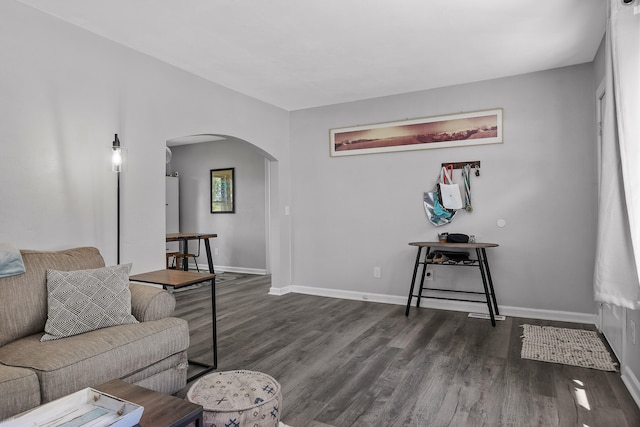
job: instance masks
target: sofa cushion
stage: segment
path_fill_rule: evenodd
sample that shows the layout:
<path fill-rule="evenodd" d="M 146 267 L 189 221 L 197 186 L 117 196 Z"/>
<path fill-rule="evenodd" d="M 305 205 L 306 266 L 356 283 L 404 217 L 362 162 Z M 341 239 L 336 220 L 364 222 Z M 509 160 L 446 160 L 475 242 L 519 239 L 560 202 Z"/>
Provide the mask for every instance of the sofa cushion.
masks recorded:
<path fill-rule="evenodd" d="M 48 306 L 48 317 L 45 327 L 45 334 L 40 341 L 47 341 L 71 336 L 106 327 L 124 324 L 139 323 L 131 313 L 131 294 L 129 288 L 129 275 L 131 264 L 67 272 L 55 270 L 47 270 Z"/>
<path fill-rule="evenodd" d="M 185 320 L 171 317 L 155 321 L 115 326 L 97 330 L 59 340 L 40 342 L 41 334 L 32 335 L 0 347 L 0 363 L 8 365 L 33 369 L 40 380 L 42 404 L 86 387 L 92 387 L 116 378 L 124 378 L 149 366 L 173 355 L 185 351 L 189 345 L 188 324 Z"/>
<path fill-rule="evenodd" d="M 34 372 L 28 369 L 0 365 L 0 420 L 10 417 L 32 408 L 40 404 L 40 391 L 38 378 Z"/>
<path fill-rule="evenodd" d="M 0 346 L 23 337 L 42 332 L 47 318 L 47 303 L 46 270 L 51 269 L 66 271 L 104 267 L 104 261 L 97 249 L 92 247 L 84 247 L 54 252 L 49 252 L 22 250 L 21 253 L 26 271 L 23 275 L 0 278 Z"/>

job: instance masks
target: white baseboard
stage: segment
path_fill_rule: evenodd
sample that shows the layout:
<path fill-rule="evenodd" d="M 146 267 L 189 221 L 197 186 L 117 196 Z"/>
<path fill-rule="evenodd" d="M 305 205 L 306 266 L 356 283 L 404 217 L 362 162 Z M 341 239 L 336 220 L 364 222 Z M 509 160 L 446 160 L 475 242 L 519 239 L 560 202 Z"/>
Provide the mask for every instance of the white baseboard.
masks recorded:
<path fill-rule="evenodd" d="M 266 275 L 268 274 L 266 269 L 260 269 L 239 267 L 225 266 L 215 265 L 215 272 L 225 272 L 247 274 L 262 275 Z M 208 271 L 208 264 L 198 264 L 199 269 L 202 271 Z M 189 265 L 189 269 L 196 269 L 195 264 L 191 263 Z"/>
<path fill-rule="evenodd" d="M 277 288 L 271 287 L 268 293 L 270 295 L 281 296 L 286 294 L 291 293 L 290 286 L 286 286 L 281 288 Z"/>
<path fill-rule="evenodd" d="M 292 285 L 280 288 L 270 288 L 269 295 L 284 295 L 288 293 L 296 293 L 336 298 L 382 303 L 401 305 L 405 306 L 407 302 L 407 297 L 390 295 L 314 287 Z M 595 324 L 596 313 L 582 313 L 503 306 L 499 305 L 500 314 L 513 317 L 518 317 L 580 323 Z M 489 313 L 485 303 L 477 303 L 458 301 L 439 300 L 424 298 L 421 301 L 421 307 L 428 308 L 467 312 Z M 415 306 L 415 299 L 412 299 L 412 306 Z"/>
<path fill-rule="evenodd" d="M 570 312 L 553 310 L 535 309 L 518 307 L 504 306 L 499 306 L 502 314 L 513 317 L 518 317 L 536 319 L 559 321 L 577 323 L 595 324 L 597 315 L 596 313 L 588 313 Z"/>
<path fill-rule="evenodd" d="M 402 305 L 406 305 L 406 298 L 381 294 L 356 292 L 343 290 L 293 285 L 288 287 L 290 292 L 304 294 L 329 297 L 352 300 L 368 301 L 373 302 L 385 303 Z"/>
<path fill-rule="evenodd" d="M 623 382 L 626 386 L 633 398 L 638 407 L 640 407 L 640 382 L 631 369 L 627 366 L 625 366 L 622 372 L 621 378 Z"/>

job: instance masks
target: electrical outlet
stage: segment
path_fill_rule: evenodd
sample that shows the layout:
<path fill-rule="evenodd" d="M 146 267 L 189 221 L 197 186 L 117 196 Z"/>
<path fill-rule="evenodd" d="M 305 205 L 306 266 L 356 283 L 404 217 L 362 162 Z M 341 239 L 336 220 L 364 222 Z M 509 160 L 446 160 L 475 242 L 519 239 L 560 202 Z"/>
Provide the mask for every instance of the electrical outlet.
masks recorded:
<path fill-rule="evenodd" d="M 214 251 L 214 255 L 217 256 L 219 255 L 219 248 L 215 248 Z"/>
<path fill-rule="evenodd" d="M 636 343 L 636 324 L 634 320 L 631 320 L 630 323 L 630 329 L 631 341 L 634 346 Z"/>
<path fill-rule="evenodd" d="M 425 273 L 425 280 L 432 281 L 434 280 L 434 271 L 430 269 L 427 269 Z"/>
<path fill-rule="evenodd" d="M 381 268 L 379 267 L 374 267 L 373 272 L 373 277 L 376 278 L 380 278 L 381 276 Z"/>

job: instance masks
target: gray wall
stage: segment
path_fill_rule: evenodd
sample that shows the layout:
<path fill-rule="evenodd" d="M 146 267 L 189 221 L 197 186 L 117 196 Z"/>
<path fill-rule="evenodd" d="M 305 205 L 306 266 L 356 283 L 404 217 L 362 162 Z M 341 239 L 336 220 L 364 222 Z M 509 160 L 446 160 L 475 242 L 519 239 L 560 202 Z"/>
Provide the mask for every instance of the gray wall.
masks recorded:
<path fill-rule="evenodd" d="M 594 72 L 592 63 L 496 80 L 293 112 L 291 116 L 292 163 L 293 171 L 292 192 L 294 284 L 304 287 L 343 290 L 365 294 L 378 294 L 406 298 L 416 252 L 406 244 L 411 241 L 433 241 L 438 231 L 459 232 L 476 235 L 478 241 L 499 243 L 500 247 L 489 253 L 499 303 L 509 313 L 545 315 L 545 309 L 553 312 L 552 317 L 581 314 L 592 321 L 595 310 L 592 287 L 596 216 L 595 132 Z M 329 129 L 334 128 L 494 108 L 504 108 L 504 144 L 330 158 L 329 153 Z M 441 162 L 481 160 L 481 177 L 472 179 L 474 213 L 460 212 L 451 224 L 437 229 L 427 221 L 421 201 L 423 191 L 432 190 Z M 458 288 L 468 288 L 478 273 L 469 269 L 437 269 L 436 280 Z M 374 265 L 381 267 L 382 277 L 376 280 L 372 274 Z M 497 219 L 506 219 L 507 227 L 497 228 Z"/>
<path fill-rule="evenodd" d="M 119 133 L 129 161 L 122 178 L 123 261 L 134 261 L 134 273 L 164 266 L 164 141 L 178 136 L 211 133 L 233 135 L 257 146 L 278 160 L 271 165 L 272 231 L 269 246 L 275 287 L 295 285 L 399 296 L 406 295 L 413 255 L 407 241 L 435 239 L 436 229 L 427 222 L 421 204 L 422 192 L 432 187 L 440 162 L 482 160 L 482 176 L 474 181 L 474 214 L 462 214 L 445 230 L 473 233 L 481 240 L 498 242 L 501 248 L 490 252 L 500 305 L 561 312 L 594 313 L 591 279 L 595 241 L 594 72 L 591 64 L 478 83 L 289 113 L 226 89 L 111 42 L 15 2 L 2 2 L 0 31 L 1 139 L 0 177 L 3 181 L 0 209 L 2 239 L 24 248 L 54 249 L 79 245 L 98 245 L 109 263 L 115 262 L 115 176 L 110 172 L 109 147 L 114 133 Z M 499 145 L 334 158 L 329 158 L 328 130 L 337 127 L 490 108 L 504 107 L 505 144 Z M 449 277 L 455 286 L 466 286 L 471 273 L 438 271 L 437 281 Z M 383 268 L 380 280 L 371 277 L 374 265 Z M 507 220 L 506 228 L 496 228 L 498 217 Z M 290 205 L 292 216 L 284 214 Z"/>
<path fill-rule="evenodd" d="M 270 164 L 273 177 L 270 251 L 273 281 L 283 287 L 290 280 L 289 249 L 290 236 L 289 217 L 284 216 L 284 206 L 290 204 L 288 128 L 290 115 L 285 111 L 212 83 L 66 23 L 14 1 L 0 2 L 0 91 L 2 98 L 0 105 L 0 178 L 4 184 L 0 188 L 0 241 L 13 242 L 17 247 L 48 250 L 84 245 L 98 246 L 108 264 L 116 262 L 116 178 L 110 167 L 111 140 L 118 133 L 126 155 L 126 169 L 122 174 L 122 262 L 133 262 L 133 273 L 165 268 L 165 141 L 179 136 L 214 133 L 234 136 L 254 144 L 277 160 Z"/>
<path fill-rule="evenodd" d="M 266 160 L 263 154 L 247 142 L 235 140 L 210 142 L 172 147 L 173 156 L 169 166 L 172 172 L 178 172 L 180 177 L 180 230 L 184 232 L 192 231 L 211 232 L 218 234 L 217 238 L 211 240 L 212 251 L 218 248 L 218 255 L 214 257 L 214 264 L 224 270 L 255 272 L 263 272 L 267 271 L 265 202 L 266 198 Z M 235 167 L 235 214 L 210 214 L 210 169 Z M 203 244 L 198 261 L 200 265 L 206 266 L 207 262 Z"/>

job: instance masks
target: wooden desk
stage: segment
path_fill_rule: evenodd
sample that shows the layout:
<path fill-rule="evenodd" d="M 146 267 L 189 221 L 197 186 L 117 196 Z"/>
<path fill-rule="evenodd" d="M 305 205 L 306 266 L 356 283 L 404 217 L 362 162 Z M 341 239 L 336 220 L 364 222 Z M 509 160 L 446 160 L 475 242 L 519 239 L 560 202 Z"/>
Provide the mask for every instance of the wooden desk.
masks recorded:
<path fill-rule="evenodd" d="M 128 401 L 144 407 L 143 415 L 139 423 L 140 426 L 145 427 L 167 426 L 174 427 L 182 427 L 194 422 L 196 427 L 203 427 L 203 407 L 185 400 L 166 394 L 161 393 L 116 379 L 97 386 L 95 389 L 102 392 Z"/>
<path fill-rule="evenodd" d="M 179 288 L 207 281 L 211 282 L 212 325 L 213 355 L 213 366 L 196 361 L 189 361 L 190 363 L 204 367 L 206 369 L 187 379 L 190 381 L 203 375 L 217 368 L 217 316 L 216 303 L 215 274 L 208 274 L 177 270 L 172 270 L 164 269 L 130 276 L 129 280 L 146 283 L 159 284 L 164 287 Z"/>
<path fill-rule="evenodd" d="M 408 244 L 418 248 L 408 300 L 405 315 L 409 315 L 412 297 L 417 297 L 416 307 L 419 307 L 421 298 L 444 299 L 448 300 L 472 302 L 483 302 L 475 300 L 458 298 L 447 298 L 432 296 L 422 296 L 423 290 L 429 290 L 441 292 L 455 292 L 463 294 L 484 294 L 492 325 L 495 326 L 495 315 L 499 315 L 499 311 L 496 298 L 486 253 L 486 248 L 498 247 L 498 244 L 490 243 L 454 243 L 432 242 L 412 242 Z M 438 266 L 443 265 L 465 267 L 479 267 L 483 283 L 484 292 L 475 292 L 459 291 L 448 289 L 443 289 L 429 288 L 424 286 L 425 277 L 427 266 Z M 476 253 L 476 260 L 471 260 L 467 264 L 461 263 L 450 264 L 442 263 L 427 262 L 427 257 L 430 252 L 432 247 L 442 248 L 443 250 L 474 249 Z M 418 269 L 422 264 L 422 273 L 419 291 L 414 295 L 414 290 Z M 426 248 L 423 261 L 421 261 L 421 253 L 424 248 Z"/>
<path fill-rule="evenodd" d="M 211 274 L 215 274 L 211 251 L 209 238 L 217 238 L 217 234 L 207 233 L 166 233 L 166 242 L 183 242 L 182 246 L 184 255 L 188 254 L 188 240 L 197 240 L 202 239 L 204 241 L 209 270 Z M 183 264 L 183 270 L 188 271 L 188 264 L 185 257 Z"/>

